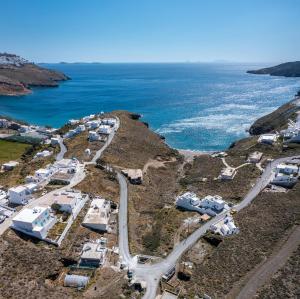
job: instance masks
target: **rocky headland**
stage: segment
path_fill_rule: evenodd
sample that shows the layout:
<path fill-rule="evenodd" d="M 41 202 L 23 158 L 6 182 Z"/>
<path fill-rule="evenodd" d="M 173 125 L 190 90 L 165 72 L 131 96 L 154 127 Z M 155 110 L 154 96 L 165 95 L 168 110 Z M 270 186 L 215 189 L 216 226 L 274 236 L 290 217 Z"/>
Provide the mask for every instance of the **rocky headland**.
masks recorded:
<path fill-rule="evenodd" d="M 31 92 L 30 87 L 54 87 L 58 86 L 60 81 L 64 81 L 70 79 L 66 75 L 60 72 L 43 68 L 25 59 L 13 54 L 0 53 L 0 96 L 3 95 L 15 96 L 27 94 Z"/>
<path fill-rule="evenodd" d="M 297 61 L 293 62 L 289 62 L 280 64 L 276 66 L 255 70 L 251 70 L 247 71 L 247 73 L 254 74 L 268 74 L 272 76 L 276 76 L 293 77 L 299 77 L 300 75 L 300 61 Z"/>

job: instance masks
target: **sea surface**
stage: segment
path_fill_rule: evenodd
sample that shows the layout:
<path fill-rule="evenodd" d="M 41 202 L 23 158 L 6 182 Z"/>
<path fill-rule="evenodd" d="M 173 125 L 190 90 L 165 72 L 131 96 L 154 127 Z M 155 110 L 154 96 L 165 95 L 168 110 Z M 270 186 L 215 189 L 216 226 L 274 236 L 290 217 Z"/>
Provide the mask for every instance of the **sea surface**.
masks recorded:
<path fill-rule="evenodd" d="M 247 135 L 246 131 L 254 120 L 263 115 L 270 112 L 291 99 L 300 88 L 300 80 L 296 78 L 273 77 L 266 75 L 255 75 L 247 74 L 245 70 L 259 68 L 266 65 L 234 64 L 205 64 L 201 63 L 155 64 L 44 64 L 42 66 L 62 71 L 73 79 L 63 83 L 57 88 L 35 88 L 30 95 L 18 97 L 0 97 L 0 115 L 6 115 L 40 125 L 50 125 L 56 127 L 63 125 L 68 119 L 81 117 L 85 115 L 101 111 L 124 110 L 141 113 L 144 121 L 148 122 L 151 128 L 166 137 L 166 141 L 170 146 L 180 149 L 211 151 L 226 149 L 232 142 Z"/>

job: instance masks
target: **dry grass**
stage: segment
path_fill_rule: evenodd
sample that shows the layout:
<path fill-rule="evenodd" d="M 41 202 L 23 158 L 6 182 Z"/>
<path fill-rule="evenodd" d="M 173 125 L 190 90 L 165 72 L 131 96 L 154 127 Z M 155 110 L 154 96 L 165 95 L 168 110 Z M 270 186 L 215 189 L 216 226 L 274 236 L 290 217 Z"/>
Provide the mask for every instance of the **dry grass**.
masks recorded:
<path fill-rule="evenodd" d="M 151 159 L 155 159 L 160 156 L 163 160 L 167 160 L 174 156 L 178 156 L 178 152 L 168 147 L 157 134 L 148 129 L 146 125 L 141 122 L 132 119 L 129 113 L 125 112 L 115 112 L 114 114 L 120 118 L 120 127 L 112 143 L 103 155 L 103 160 L 112 165 L 117 165 L 126 168 L 143 168 L 146 163 Z"/>
<path fill-rule="evenodd" d="M 235 220 L 240 229 L 240 234 L 225 238 L 223 242 L 209 255 L 205 259 L 203 263 L 195 264 L 194 274 L 190 282 L 185 283 L 185 291 L 188 295 L 187 298 L 192 298 L 194 294 L 201 294 L 206 293 L 215 298 L 223 298 L 230 290 L 234 284 L 240 281 L 245 275 L 265 258 L 272 253 L 272 248 L 291 226 L 300 221 L 300 185 L 298 184 L 294 189 L 285 194 L 261 193 L 253 203 L 236 215 Z"/>
<path fill-rule="evenodd" d="M 89 134 L 88 131 L 85 131 L 81 133 L 72 138 L 65 140 L 65 144 L 68 150 L 66 154 L 65 153 L 65 158 L 70 158 L 74 157 L 81 161 L 90 161 L 93 156 L 97 150 L 101 149 L 104 143 L 105 142 L 99 141 L 89 142 L 88 137 Z M 84 152 L 88 147 L 91 151 L 91 156 L 87 157 Z"/>
<path fill-rule="evenodd" d="M 299 285 L 300 277 L 300 245 L 297 250 L 293 254 L 282 268 L 274 274 L 270 282 L 266 285 L 258 292 L 257 297 L 258 298 L 298 298 L 300 293 L 300 283 Z"/>
<path fill-rule="evenodd" d="M 75 187 L 83 192 L 92 194 L 100 196 L 118 203 L 119 201 L 119 186 L 117 181 L 113 175 L 93 166 L 90 166 L 86 169 L 88 173 L 85 179 Z"/>
<path fill-rule="evenodd" d="M 4 163 L 9 161 L 12 160 L 18 160 L 21 158 L 22 154 L 24 154 L 27 149 L 31 147 L 31 145 L 23 143 L 6 141 L 4 140 L 0 140 L 0 163 Z"/>
<path fill-rule="evenodd" d="M 205 155 L 196 157 L 193 163 L 185 166 L 185 175 L 180 181 L 183 188 L 197 193 L 199 196 L 214 195 L 221 195 L 226 200 L 234 202 L 241 200 L 246 194 L 259 175 L 259 171 L 255 165 L 248 165 L 243 167 L 238 170 L 236 175 L 232 181 L 224 181 L 214 180 L 217 178 L 224 166 L 220 158 L 213 158 L 208 155 Z M 232 156 L 230 158 L 231 165 L 240 165 L 240 156 Z M 202 182 L 202 178 L 207 178 L 207 182 Z"/>

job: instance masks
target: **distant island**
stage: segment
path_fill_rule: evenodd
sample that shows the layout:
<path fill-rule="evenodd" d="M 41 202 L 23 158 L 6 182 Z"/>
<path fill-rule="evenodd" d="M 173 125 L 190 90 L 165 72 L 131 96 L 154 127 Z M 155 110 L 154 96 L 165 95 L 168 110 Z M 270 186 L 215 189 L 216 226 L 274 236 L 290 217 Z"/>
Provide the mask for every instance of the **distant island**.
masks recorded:
<path fill-rule="evenodd" d="M 59 85 L 59 81 L 63 81 L 71 79 L 64 74 L 60 72 L 43 68 L 21 57 L 14 54 L 0 53 L 0 96 L 3 95 L 15 96 L 27 94 L 31 92 L 30 87 L 55 87 Z"/>
<path fill-rule="evenodd" d="M 268 74 L 272 76 L 276 76 L 293 77 L 300 77 L 300 61 L 296 61 L 294 62 L 289 62 L 277 65 L 272 67 L 264 68 L 256 70 L 248 70 L 247 73 L 254 74 Z"/>

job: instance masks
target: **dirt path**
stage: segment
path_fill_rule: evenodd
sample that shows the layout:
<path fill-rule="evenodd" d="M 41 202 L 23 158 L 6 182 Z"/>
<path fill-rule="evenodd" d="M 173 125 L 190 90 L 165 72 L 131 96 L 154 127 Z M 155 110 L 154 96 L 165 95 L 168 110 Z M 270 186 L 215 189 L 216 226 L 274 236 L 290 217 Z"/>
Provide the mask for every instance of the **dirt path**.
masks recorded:
<path fill-rule="evenodd" d="M 238 286 L 234 287 L 230 293 L 225 298 L 247 299 L 254 298 L 258 290 L 279 270 L 285 264 L 288 259 L 297 248 L 300 243 L 300 226 L 296 226 L 288 237 L 284 242 L 280 242 L 279 246 L 275 250 L 271 256 L 266 260 L 257 266 L 254 270 L 249 273 L 248 277 L 245 277 L 246 283 L 239 292 Z"/>
<path fill-rule="evenodd" d="M 149 167 L 157 168 L 164 167 L 166 163 L 170 163 L 176 161 L 175 157 L 170 160 L 162 161 L 152 159 L 148 159 L 150 160 L 144 165 L 143 170 L 144 175 L 147 171 Z"/>

